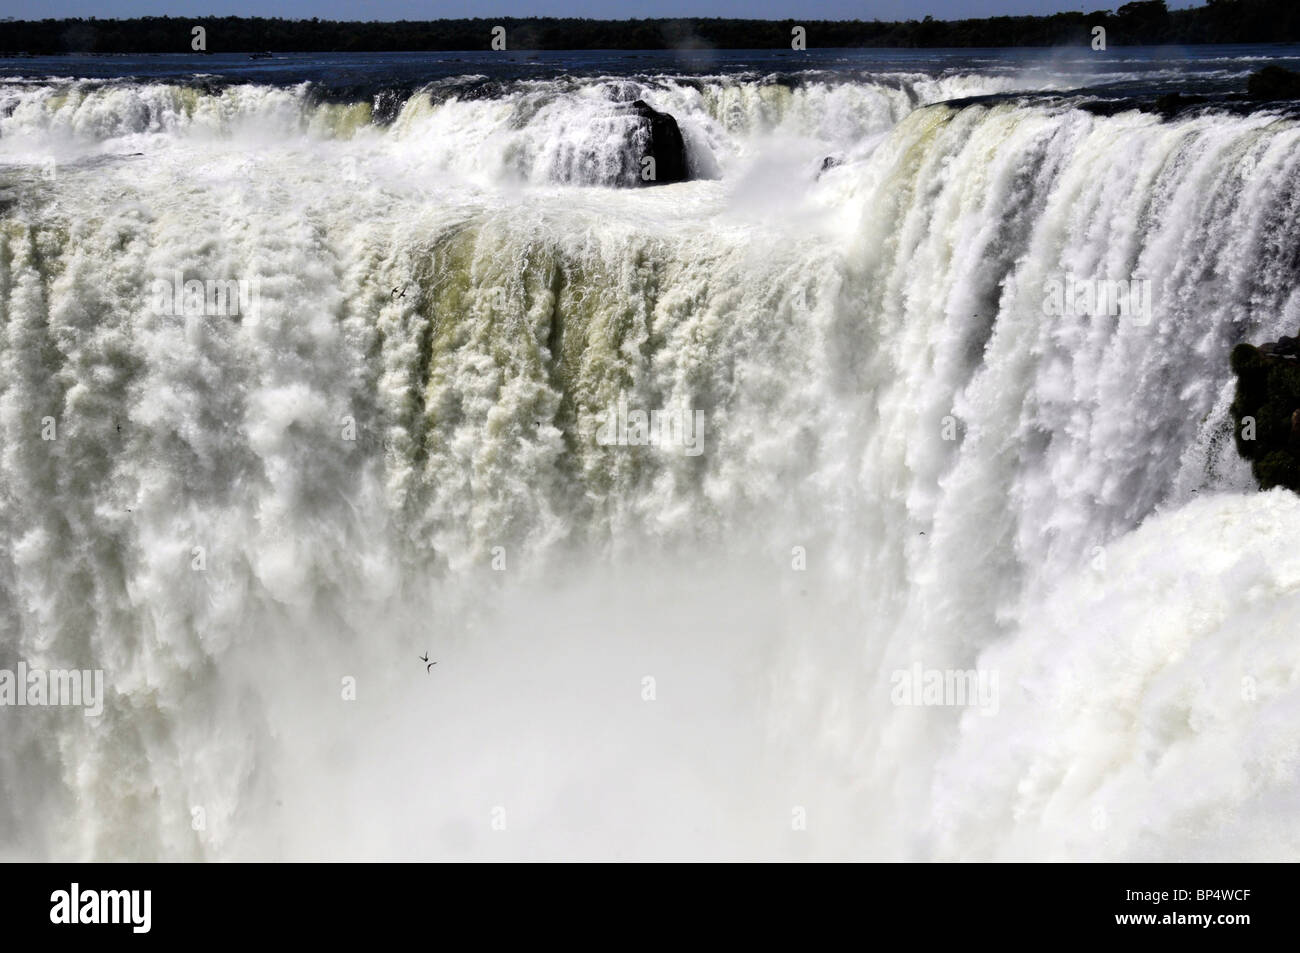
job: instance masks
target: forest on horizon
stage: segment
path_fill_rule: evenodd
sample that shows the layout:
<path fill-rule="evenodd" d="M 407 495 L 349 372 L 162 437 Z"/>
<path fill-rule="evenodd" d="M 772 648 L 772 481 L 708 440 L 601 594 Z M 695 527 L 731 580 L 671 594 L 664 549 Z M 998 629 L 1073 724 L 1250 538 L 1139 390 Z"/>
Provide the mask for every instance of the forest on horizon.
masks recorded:
<path fill-rule="evenodd" d="M 494 17 L 421 21 L 342 21 L 231 17 L 146 17 L 127 19 L 0 20 L 0 54 L 99 53 L 162 53 L 191 52 L 191 28 L 202 25 L 206 32 L 206 52 L 312 52 L 467 51 L 491 49 L 492 27 L 505 26 L 509 50 L 646 50 L 692 48 L 743 49 L 791 48 L 792 27 L 803 26 L 808 48 L 865 47 L 910 48 L 1088 45 L 1093 27 L 1105 27 L 1108 45 L 1300 42 L 1300 3 L 1295 0 L 1209 0 L 1204 6 L 1170 11 L 1163 0 L 1137 0 L 1110 10 L 955 20 L 853 21 L 692 18 L 619 20 Z"/>

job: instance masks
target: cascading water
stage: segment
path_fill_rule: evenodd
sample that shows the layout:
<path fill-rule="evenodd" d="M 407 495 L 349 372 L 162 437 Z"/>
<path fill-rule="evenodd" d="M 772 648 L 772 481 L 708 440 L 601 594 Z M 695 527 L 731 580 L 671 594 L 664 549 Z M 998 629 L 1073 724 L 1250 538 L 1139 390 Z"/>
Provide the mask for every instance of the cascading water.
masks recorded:
<path fill-rule="evenodd" d="M 0 664 L 104 670 L 104 711 L 7 709 L 0 744 L 0 853 L 33 858 L 854 857 L 925 859 L 1295 857 L 1300 651 L 1287 623 L 1300 607 L 1300 502 L 1282 491 L 1258 494 L 1231 446 L 1229 349 L 1300 326 L 1300 125 L 1276 112 L 1096 113 L 1078 96 L 1010 95 L 1071 83 L 972 73 L 786 82 L 758 77 L 571 78 L 480 88 L 464 77 L 418 90 L 382 121 L 371 102 L 322 100 L 308 85 L 205 88 L 149 82 L 5 82 L 0 94 Z M 696 181 L 636 191 L 600 187 L 626 147 L 610 109 L 639 98 L 677 118 Z M 1044 311 L 1044 286 L 1056 275 L 1132 276 L 1150 283 L 1150 320 Z M 700 451 L 594 440 L 591 422 L 617 406 L 699 412 Z M 911 667 L 996 673 L 997 708 L 897 705 L 891 680 Z M 235 316 L 157 307 L 152 288 L 198 277 L 253 289 Z"/>

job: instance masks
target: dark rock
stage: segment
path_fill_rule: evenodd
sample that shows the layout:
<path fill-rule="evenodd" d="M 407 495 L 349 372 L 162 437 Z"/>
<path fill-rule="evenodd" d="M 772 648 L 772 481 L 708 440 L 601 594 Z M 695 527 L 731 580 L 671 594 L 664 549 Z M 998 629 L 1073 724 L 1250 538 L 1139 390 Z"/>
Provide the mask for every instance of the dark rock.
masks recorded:
<path fill-rule="evenodd" d="M 1292 337 L 1283 335 L 1278 341 L 1259 345 L 1258 349 L 1261 353 L 1281 357 L 1295 357 L 1300 356 L 1300 337 Z"/>
<path fill-rule="evenodd" d="M 844 160 L 836 156 L 828 156 L 822 159 L 818 173 L 818 178 L 827 171 L 832 168 L 842 165 Z"/>
<path fill-rule="evenodd" d="M 1239 454 L 1251 463 L 1252 471 L 1262 490 L 1282 486 L 1300 493 L 1300 358 L 1300 338 L 1284 337 L 1277 342 L 1257 347 L 1244 343 L 1237 346 L 1231 354 L 1231 365 L 1237 377 L 1237 386 L 1231 412 L 1235 424 L 1234 437 Z"/>
<path fill-rule="evenodd" d="M 1248 95 L 1255 99 L 1300 99 L 1300 74 L 1274 65 L 1269 65 L 1252 74 L 1248 81 Z"/>
<path fill-rule="evenodd" d="M 1158 96 L 1155 102 L 1156 110 L 1165 118 L 1171 118 L 1187 108 L 1202 104 L 1209 101 L 1206 96 L 1186 95 L 1177 92 Z"/>
<path fill-rule="evenodd" d="M 632 177 L 624 176 L 624 181 L 646 186 L 687 181 L 689 176 L 685 145 L 678 124 L 672 115 L 658 111 L 640 99 L 619 107 L 631 112 L 639 121 L 633 125 L 631 157 L 636 160 Z M 641 160 L 648 156 L 654 159 L 654 177 L 648 178 L 642 174 L 644 166 Z"/>

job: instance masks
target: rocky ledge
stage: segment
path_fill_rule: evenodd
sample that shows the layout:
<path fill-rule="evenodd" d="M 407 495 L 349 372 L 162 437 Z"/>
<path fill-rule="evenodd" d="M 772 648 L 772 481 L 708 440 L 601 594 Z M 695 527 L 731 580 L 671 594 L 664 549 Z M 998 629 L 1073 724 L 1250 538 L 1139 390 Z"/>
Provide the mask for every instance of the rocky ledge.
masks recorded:
<path fill-rule="evenodd" d="M 1300 337 L 1283 336 L 1278 341 L 1257 346 L 1239 344 L 1231 353 L 1231 365 L 1237 377 L 1237 388 L 1231 411 L 1235 424 L 1235 442 L 1240 455 L 1251 463 L 1252 470 L 1262 489 L 1283 486 L 1300 493 Z"/>

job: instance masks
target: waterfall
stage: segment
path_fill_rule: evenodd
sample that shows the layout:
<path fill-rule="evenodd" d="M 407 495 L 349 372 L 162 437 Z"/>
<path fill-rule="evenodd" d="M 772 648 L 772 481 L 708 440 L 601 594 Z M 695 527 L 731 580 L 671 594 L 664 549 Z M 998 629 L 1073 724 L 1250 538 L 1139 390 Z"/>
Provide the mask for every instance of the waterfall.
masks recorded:
<path fill-rule="evenodd" d="M 1195 859 L 1295 857 L 1300 834 L 1284 802 L 1294 780 L 1300 651 L 1287 624 L 1300 606 L 1300 504 L 1283 491 L 1258 494 L 1232 445 L 1230 348 L 1300 326 L 1300 126 L 1278 113 L 1202 110 L 1171 119 L 1134 109 L 1101 116 L 1079 96 L 1029 96 L 1013 77 L 900 75 L 848 81 L 657 77 L 428 85 L 382 120 L 369 102 L 333 103 L 302 87 L 3 82 L 0 93 L 0 665 L 104 670 L 104 712 L 2 709 L 0 855 L 57 859 L 744 857 L 935 859 Z M 601 187 L 626 145 L 609 110 L 637 98 L 677 117 L 696 180 L 638 191 Z M 898 704 L 897 685 L 914 670 L 995 674 L 996 706 Z M 1141 282 L 1144 314 L 1049 304 L 1051 288 L 1091 281 Z M 636 411 L 657 422 L 654 441 L 627 422 Z M 700 423 L 691 454 L 672 420 Z"/>

